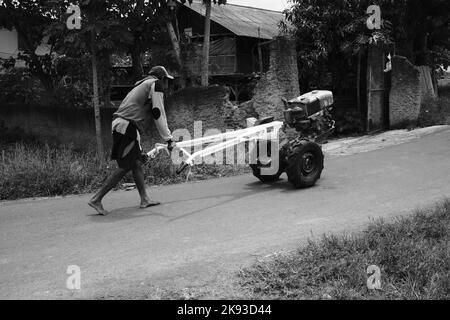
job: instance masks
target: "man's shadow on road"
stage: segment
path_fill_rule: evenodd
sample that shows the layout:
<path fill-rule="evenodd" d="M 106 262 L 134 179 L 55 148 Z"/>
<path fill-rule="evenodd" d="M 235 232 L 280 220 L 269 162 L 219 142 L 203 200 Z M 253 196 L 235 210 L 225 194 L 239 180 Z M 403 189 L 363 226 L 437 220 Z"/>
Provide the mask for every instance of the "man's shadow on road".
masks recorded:
<path fill-rule="evenodd" d="M 275 190 L 280 190 L 289 193 L 303 192 L 316 186 L 306 189 L 296 189 L 285 179 L 281 178 L 277 181 L 273 182 L 266 182 L 256 181 L 245 184 L 244 192 L 231 192 L 223 194 L 206 196 L 186 199 L 177 200 L 165 202 L 158 206 L 142 209 L 136 206 L 116 209 L 109 211 L 110 213 L 106 216 L 101 216 L 97 214 L 93 214 L 89 215 L 94 222 L 111 222 L 128 219 L 151 217 L 165 218 L 168 223 L 189 217 L 198 213 L 221 206 L 222 205 L 261 193 L 268 192 Z M 158 212 L 158 208 L 165 205 L 191 201 L 199 201 L 219 197 L 227 197 L 227 199 L 222 200 L 215 204 L 187 212 L 181 215 L 174 217 Z M 191 186 L 195 188 L 195 184 Z"/>

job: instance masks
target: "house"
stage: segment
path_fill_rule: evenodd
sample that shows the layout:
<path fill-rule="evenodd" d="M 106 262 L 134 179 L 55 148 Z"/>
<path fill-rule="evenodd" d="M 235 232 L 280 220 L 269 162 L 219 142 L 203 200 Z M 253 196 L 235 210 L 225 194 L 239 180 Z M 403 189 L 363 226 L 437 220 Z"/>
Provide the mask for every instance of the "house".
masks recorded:
<path fill-rule="evenodd" d="M 10 30 L 1 28 L 0 31 L 0 59 L 5 60 L 12 58 L 16 59 L 20 51 L 20 44 L 18 34 L 15 29 Z M 18 67 L 24 67 L 25 65 L 23 61 L 17 60 L 15 66 Z"/>
<path fill-rule="evenodd" d="M 231 100 L 245 100 L 246 96 L 245 86 L 251 74 L 269 70 L 269 48 L 266 44 L 279 34 L 278 23 L 285 19 L 282 12 L 230 4 L 225 5 L 212 5 L 211 12 L 211 24 L 209 74 L 211 78 L 210 83 L 227 85 L 231 88 L 232 94 Z M 177 16 L 178 28 L 180 32 L 187 36 L 190 42 L 185 61 L 187 69 L 195 76 L 199 76 L 201 72 L 201 65 L 204 34 L 205 14 L 206 8 L 201 1 L 195 1 L 191 4 L 178 4 Z"/>
<path fill-rule="evenodd" d="M 18 47 L 18 36 L 16 30 L 14 30 L 0 29 L 0 58 L 3 59 L 7 59 L 11 57 L 17 57 L 17 54 L 19 50 Z"/>
<path fill-rule="evenodd" d="M 0 30 L 0 59 L 6 60 L 12 58 L 17 59 L 14 67 L 19 68 L 26 67 L 25 61 L 18 59 L 17 58 L 23 47 L 21 41 L 21 37 L 19 37 L 18 32 L 14 29 L 10 30 L 2 28 Z M 41 44 L 35 49 L 35 54 L 39 56 L 43 56 L 50 53 L 50 47 L 47 43 L 49 37 L 44 37 Z"/>

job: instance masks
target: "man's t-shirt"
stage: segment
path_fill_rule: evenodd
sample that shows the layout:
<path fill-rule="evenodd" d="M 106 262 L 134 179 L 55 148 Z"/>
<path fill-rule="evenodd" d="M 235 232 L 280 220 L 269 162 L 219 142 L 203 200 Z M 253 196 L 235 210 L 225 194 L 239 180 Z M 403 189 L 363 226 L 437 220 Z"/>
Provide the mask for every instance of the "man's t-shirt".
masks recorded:
<path fill-rule="evenodd" d="M 142 122 L 148 118 L 149 110 L 152 113 L 156 126 L 162 138 L 166 141 L 171 140 L 172 136 L 167 124 L 167 121 L 164 106 L 164 100 L 163 87 L 161 81 L 154 77 L 151 76 L 136 83 L 135 87 L 129 92 L 120 105 L 118 109 L 114 114 L 115 117 L 119 117 L 136 123 L 139 127 Z M 151 110 L 150 110 L 147 102 L 150 98 L 152 105 Z"/>

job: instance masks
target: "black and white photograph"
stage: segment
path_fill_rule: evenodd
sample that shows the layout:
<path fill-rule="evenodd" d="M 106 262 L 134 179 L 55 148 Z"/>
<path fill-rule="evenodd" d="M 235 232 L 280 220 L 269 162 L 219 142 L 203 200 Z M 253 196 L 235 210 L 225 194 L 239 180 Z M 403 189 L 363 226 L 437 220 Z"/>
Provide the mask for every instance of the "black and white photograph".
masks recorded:
<path fill-rule="evenodd" d="M 170 302 L 158 319 L 282 319 L 282 305 L 299 308 L 308 301 L 339 301 L 450 300 L 450 0 L 0 0 L 0 300 L 118 301 Z"/>

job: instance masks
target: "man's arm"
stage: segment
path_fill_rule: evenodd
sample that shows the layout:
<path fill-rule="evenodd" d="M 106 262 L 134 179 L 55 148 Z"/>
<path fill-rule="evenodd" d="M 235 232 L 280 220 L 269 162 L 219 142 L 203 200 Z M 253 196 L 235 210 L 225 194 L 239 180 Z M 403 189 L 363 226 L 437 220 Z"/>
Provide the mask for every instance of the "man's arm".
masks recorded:
<path fill-rule="evenodd" d="M 166 115 L 164 105 L 164 96 L 162 83 L 158 80 L 152 85 L 151 90 L 151 94 L 150 92 L 152 103 L 152 113 L 156 126 L 161 137 L 167 142 L 173 139 L 170 129 L 168 128 Z"/>

